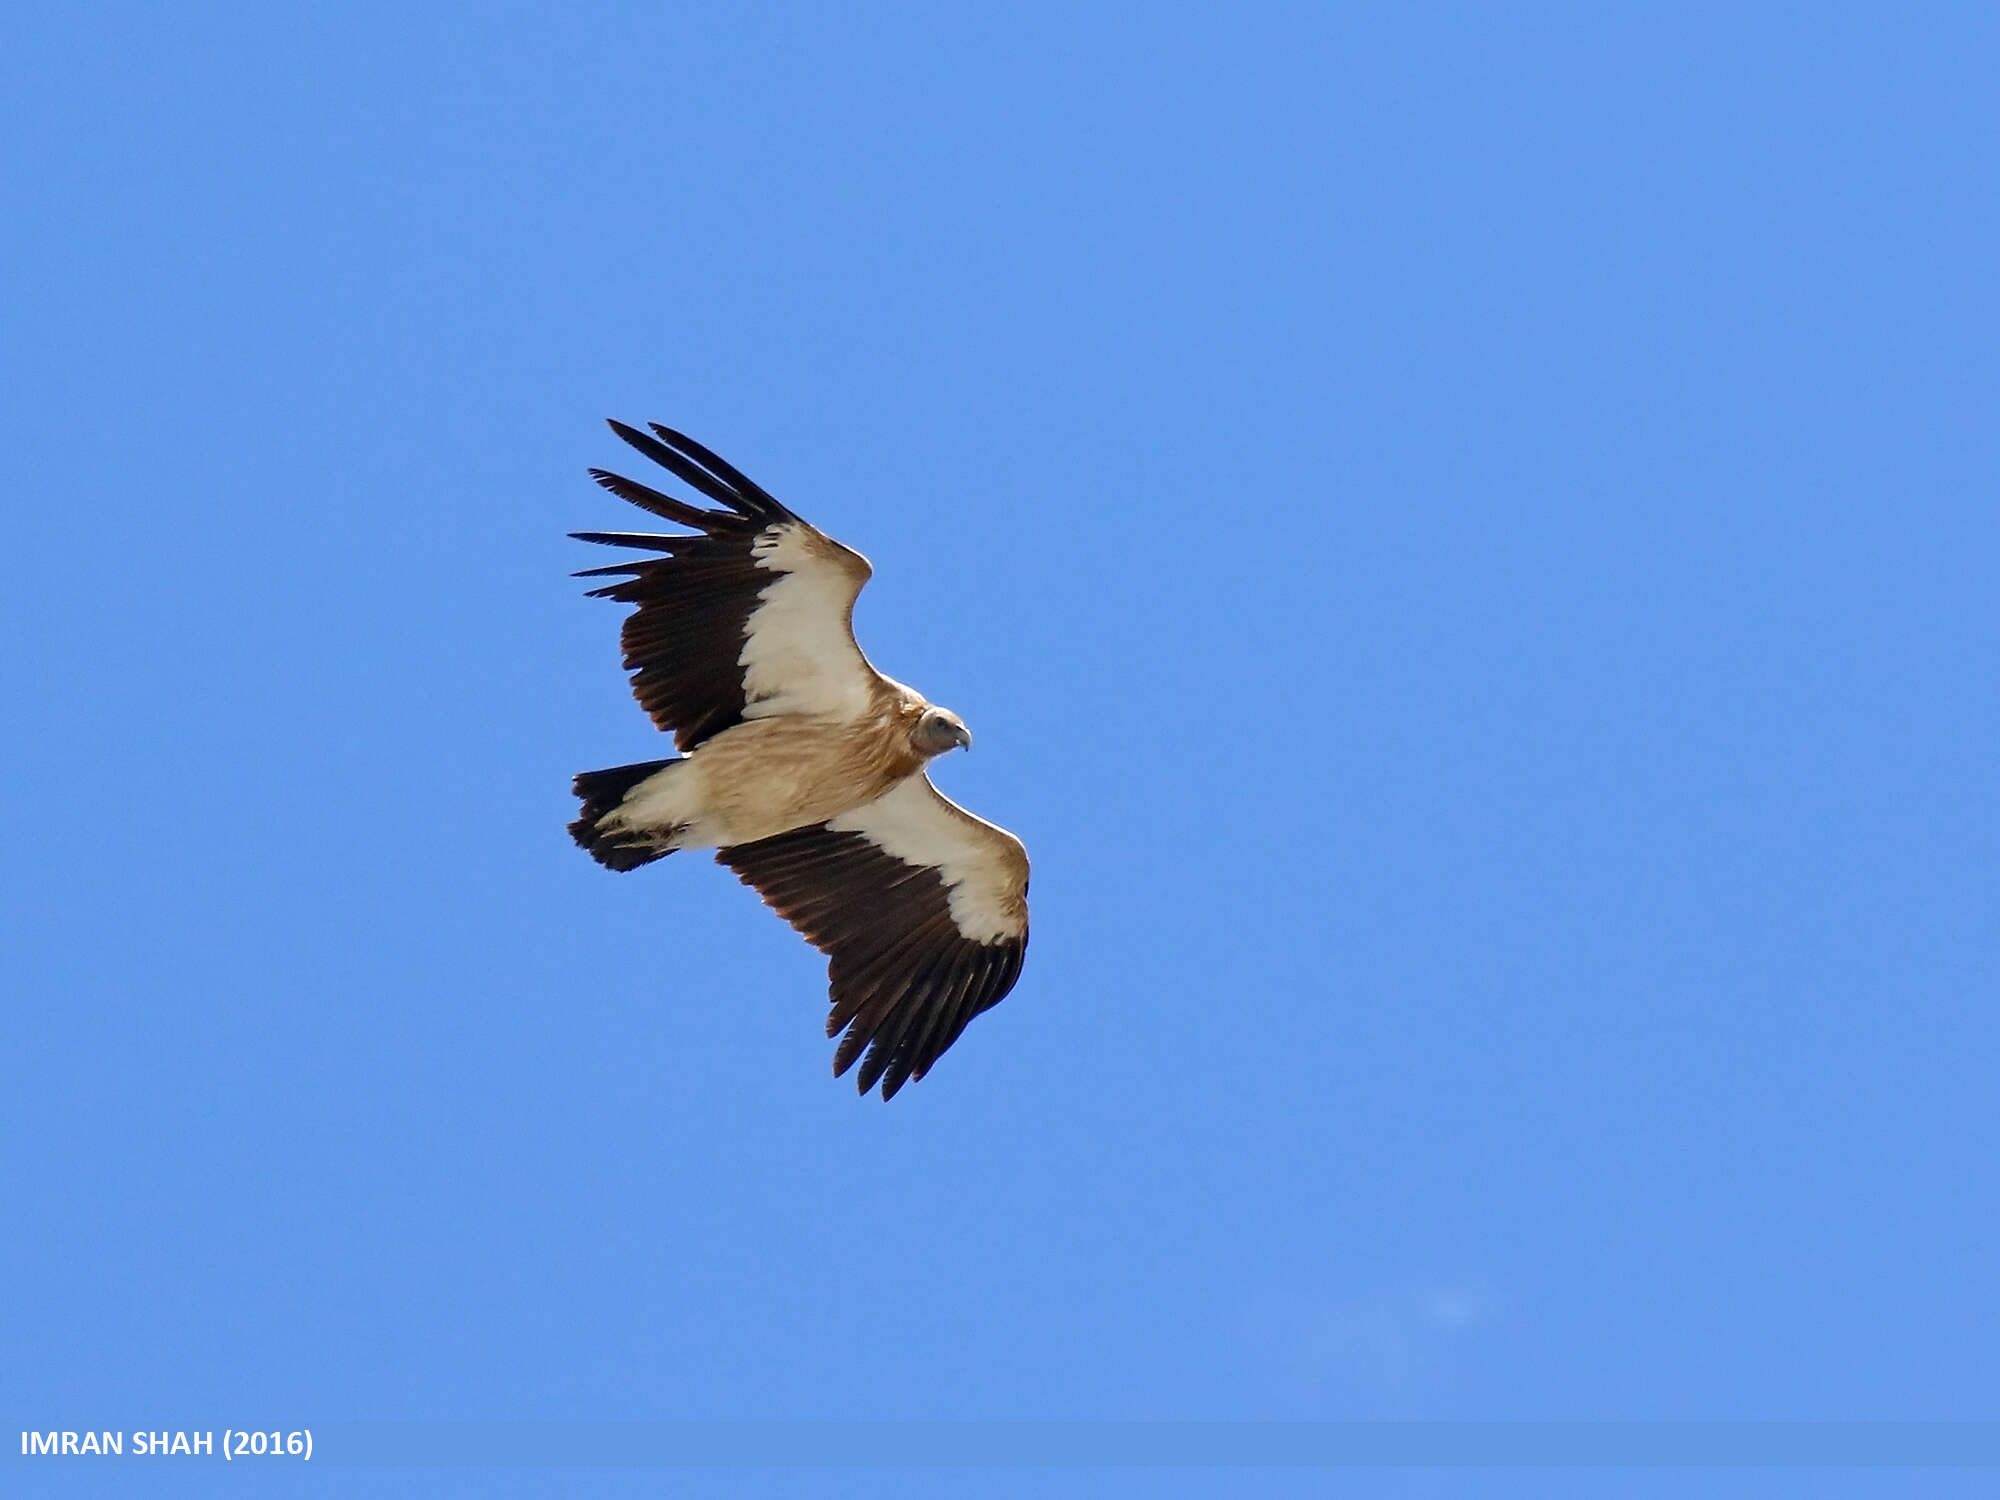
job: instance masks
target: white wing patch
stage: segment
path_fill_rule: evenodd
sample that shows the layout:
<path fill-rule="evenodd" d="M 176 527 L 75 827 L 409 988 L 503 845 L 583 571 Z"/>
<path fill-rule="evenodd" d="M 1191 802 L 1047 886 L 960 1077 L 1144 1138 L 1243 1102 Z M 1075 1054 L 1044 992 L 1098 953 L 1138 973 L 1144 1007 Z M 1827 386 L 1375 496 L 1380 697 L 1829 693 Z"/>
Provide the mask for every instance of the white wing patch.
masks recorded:
<path fill-rule="evenodd" d="M 829 821 L 829 830 L 860 833 L 892 857 L 909 865 L 937 868 L 946 887 L 952 921 L 966 939 L 987 944 L 1020 937 L 1024 929 L 1024 850 L 1013 836 L 965 811 L 942 796 L 921 771 L 903 780 L 875 800 Z"/>
<path fill-rule="evenodd" d="M 823 715 L 850 721 L 870 709 L 875 672 L 854 642 L 849 621 L 853 601 L 867 575 L 865 562 L 850 553 L 859 571 L 800 522 L 769 528 L 756 537 L 751 550 L 756 566 L 779 576 L 758 595 L 761 601 L 747 619 L 745 643 L 737 663 L 744 668 L 745 719 L 793 714 Z"/>

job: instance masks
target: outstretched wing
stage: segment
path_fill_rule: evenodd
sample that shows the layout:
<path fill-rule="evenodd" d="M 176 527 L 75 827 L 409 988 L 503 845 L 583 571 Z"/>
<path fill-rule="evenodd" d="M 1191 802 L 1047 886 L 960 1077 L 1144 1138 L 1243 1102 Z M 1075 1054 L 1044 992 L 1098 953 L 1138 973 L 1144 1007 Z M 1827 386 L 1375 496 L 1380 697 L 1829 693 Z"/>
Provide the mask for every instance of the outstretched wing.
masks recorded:
<path fill-rule="evenodd" d="M 745 718 L 795 712 L 853 718 L 868 710 L 880 679 L 854 641 L 851 625 L 853 602 L 872 571 L 865 558 L 824 536 L 715 454 L 676 431 L 652 423 L 652 436 L 613 420 L 617 435 L 724 509 L 706 510 L 615 474 L 593 468 L 591 475 L 606 490 L 666 520 L 695 529 L 695 535 L 583 532 L 572 534 L 584 541 L 644 549 L 664 556 L 587 570 L 578 577 L 620 576 L 622 581 L 594 589 L 592 595 L 639 606 L 622 627 L 623 654 L 637 700 L 683 752 Z"/>
<path fill-rule="evenodd" d="M 717 856 L 830 959 L 830 1038 L 846 1031 L 833 1062 L 837 1077 L 866 1052 L 857 1081 L 864 1094 L 880 1080 L 885 1100 L 911 1078 L 921 1078 L 978 1013 L 1000 1002 L 1019 976 L 1027 941 L 1028 860 L 1018 839 L 949 802 L 920 771 L 874 801 L 830 821 L 720 851 Z"/>

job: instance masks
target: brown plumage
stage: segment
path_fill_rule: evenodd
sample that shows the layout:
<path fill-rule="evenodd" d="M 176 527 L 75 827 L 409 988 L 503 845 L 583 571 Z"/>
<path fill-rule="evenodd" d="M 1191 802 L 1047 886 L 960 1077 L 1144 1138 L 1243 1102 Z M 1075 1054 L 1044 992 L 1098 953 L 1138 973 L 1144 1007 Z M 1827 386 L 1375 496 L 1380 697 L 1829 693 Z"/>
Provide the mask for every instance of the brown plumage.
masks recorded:
<path fill-rule="evenodd" d="M 636 606 L 621 631 L 625 662 L 638 702 L 686 756 L 578 775 L 572 837 L 605 866 L 626 871 L 684 848 L 709 848 L 830 959 L 829 1037 L 845 1033 L 834 1059 L 836 1076 L 860 1059 L 860 1091 L 881 1084 L 884 1099 L 927 1071 L 975 1016 L 1004 998 L 1018 977 L 1027 939 L 1028 860 L 1018 839 L 944 799 L 923 770 L 932 757 L 972 741 L 961 720 L 870 666 L 851 633 L 853 602 L 873 570 L 863 557 L 822 534 L 704 447 L 658 424 L 649 435 L 614 421 L 614 432 L 723 509 L 707 510 L 606 471 L 590 471 L 603 488 L 695 534 L 575 533 L 580 539 L 661 554 L 579 574 L 620 579 L 592 593 Z"/>

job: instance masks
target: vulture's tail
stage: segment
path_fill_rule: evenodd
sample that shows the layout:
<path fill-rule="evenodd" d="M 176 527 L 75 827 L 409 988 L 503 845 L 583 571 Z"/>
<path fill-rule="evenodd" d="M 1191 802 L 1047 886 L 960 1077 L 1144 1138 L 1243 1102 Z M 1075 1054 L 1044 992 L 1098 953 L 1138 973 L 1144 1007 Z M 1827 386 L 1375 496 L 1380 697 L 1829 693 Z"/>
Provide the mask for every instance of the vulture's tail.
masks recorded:
<path fill-rule="evenodd" d="M 605 817 L 617 809 L 634 787 L 678 760 L 666 759 L 582 773 L 574 778 L 573 791 L 582 801 L 581 815 L 567 826 L 576 843 L 601 864 L 618 872 L 634 869 L 672 853 L 672 830 L 639 828 L 617 825 L 607 828 L 600 825 Z"/>

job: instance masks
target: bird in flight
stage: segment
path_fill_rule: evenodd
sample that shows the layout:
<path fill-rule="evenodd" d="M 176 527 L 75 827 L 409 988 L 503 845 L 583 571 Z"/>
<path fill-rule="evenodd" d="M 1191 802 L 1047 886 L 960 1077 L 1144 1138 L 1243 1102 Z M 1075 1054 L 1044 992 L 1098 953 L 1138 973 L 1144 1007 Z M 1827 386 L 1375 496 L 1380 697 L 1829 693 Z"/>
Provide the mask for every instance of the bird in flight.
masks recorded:
<path fill-rule="evenodd" d="M 658 423 L 647 433 L 612 420 L 614 433 L 721 509 L 706 509 L 608 471 L 589 471 L 603 489 L 693 534 L 573 533 L 576 539 L 658 554 L 577 574 L 617 579 L 590 594 L 637 606 L 622 624 L 622 652 L 635 696 L 660 731 L 672 733 L 682 756 L 578 774 L 573 787 L 583 807 L 568 829 L 577 843 L 606 868 L 626 872 L 682 849 L 709 849 L 829 959 L 829 1037 L 841 1036 L 833 1067 L 838 1077 L 858 1060 L 861 1094 L 880 1084 L 884 1100 L 929 1070 L 975 1016 L 999 1002 L 1017 982 L 1027 942 L 1028 857 L 1018 838 L 955 805 L 934 788 L 924 769 L 932 758 L 973 741 L 962 719 L 873 668 L 852 634 L 853 602 L 873 571 L 865 558 L 821 533 L 704 446 Z"/>

